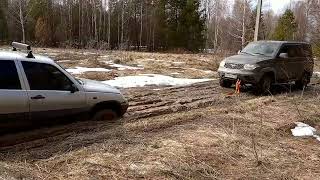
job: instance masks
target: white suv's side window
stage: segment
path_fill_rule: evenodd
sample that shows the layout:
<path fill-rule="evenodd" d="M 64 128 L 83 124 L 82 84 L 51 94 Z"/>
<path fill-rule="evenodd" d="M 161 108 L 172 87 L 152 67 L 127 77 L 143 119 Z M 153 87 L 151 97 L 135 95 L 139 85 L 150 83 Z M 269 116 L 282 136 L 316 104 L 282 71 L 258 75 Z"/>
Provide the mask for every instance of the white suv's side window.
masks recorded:
<path fill-rule="evenodd" d="M 28 80 L 30 88 L 30 90 L 47 90 L 66 91 L 70 91 L 70 88 L 71 90 L 73 84 L 71 80 L 57 68 L 55 66 L 48 64 L 34 62 L 30 62 L 24 61 L 22 64 Z"/>
<path fill-rule="evenodd" d="M 2 89 L 9 90 L 21 90 L 21 84 L 19 78 L 19 77 L 15 63 L 11 60 L 0 60 L 0 90 Z"/>

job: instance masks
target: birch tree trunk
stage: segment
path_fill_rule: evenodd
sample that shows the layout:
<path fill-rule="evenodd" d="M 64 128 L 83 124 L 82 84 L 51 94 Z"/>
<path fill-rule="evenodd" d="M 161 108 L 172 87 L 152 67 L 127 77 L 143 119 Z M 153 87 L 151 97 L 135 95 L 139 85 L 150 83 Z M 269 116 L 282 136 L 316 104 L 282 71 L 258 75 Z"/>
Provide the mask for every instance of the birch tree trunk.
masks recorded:
<path fill-rule="evenodd" d="M 98 34 L 97 23 L 97 6 L 95 0 L 93 0 L 93 10 L 94 24 L 94 31 L 95 41 L 98 42 L 99 40 Z"/>
<path fill-rule="evenodd" d="M 19 0 L 19 15 L 21 28 L 22 34 L 22 42 L 24 43 L 26 42 L 25 33 L 25 27 L 24 23 L 25 25 L 24 19 L 22 7 L 22 0 Z"/>
<path fill-rule="evenodd" d="M 143 0 L 141 0 L 140 15 L 140 22 L 141 20 L 140 25 L 140 37 L 139 50 L 142 46 L 142 40 L 143 26 Z"/>
<path fill-rule="evenodd" d="M 102 12 L 104 13 L 103 16 L 103 29 L 102 33 L 103 35 L 102 36 L 104 40 L 104 42 L 107 38 L 107 34 L 106 31 L 107 33 L 106 28 L 106 17 L 107 13 L 106 15 L 107 11 L 107 0 L 103 0 L 104 4 L 104 7 L 102 7 Z"/>
<path fill-rule="evenodd" d="M 120 50 L 120 43 L 121 45 L 120 40 L 120 14 L 118 11 L 118 43 L 117 41 L 118 45 L 118 49 Z"/>
<path fill-rule="evenodd" d="M 101 34 L 102 32 L 101 33 L 102 27 L 102 19 L 103 15 L 102 17 L 103 10 L 103 6 L 102 1 L 98 4 L 100 4 L 99 13 L 99 17 L 98 32 L 98 42 L 100 42 L 102 38 Z"/>
<path fill-rule="evenodd" d="M 73 26 L 72 15 L 72 1 L 69 1 L 68 5 L 69 3 L 68 11 L 69 9 L 68 17 L 69 15 L 69 29 L 70 27 L 69 32 L 69 40 L 73 40 L 73 32 L 72 34 L 73 30 Z"/>
<path fill-rule="evenodd" d="M 207 30 L 206 35 L 205 46 L 206 52 L 209 48 L 209 37 L 210 37 L 209 33 L 211 21 L 210 16 L 209 1 L 207 0 L 205 0 L 204 5 L 205 12 L 206 16 L 206 26 Z"/>
<path fill-rule="evenodd" d="M 218 18 L 220 14 L 219 12 L 220 12 L 219 6 L 220 8 L 220 4 L 219 0 L 216 0 L 215 5 L 215 18 L 214 31 L 215 35 L 214 33 L 214 50 L 217 51 L 218 47 L 218 38 L 219 32 L 218 34 L 219 28 L 219 24 L 218 20 L 219 22 Z"/>
<path fill-rule="evenodd" d="M 110 0 L 108 0 L 108 42 L 109 50 L 111 48 L 111 44 L 110 40 L 111 34 L 111 18 L 112 8 Z"/>
<path fill-rule="evenodd" d="M 78 16 L 79 20 L 78 18 L 79 24 L 79 28 L 78 26 L 79 30 L 79 36 L 78 34 L 79 38 L 78 37 L 79 41 L 79 44 L 82 44 L 82 36 L 81 32 L 82 28 L 82 17 L 81 13 L 82 7 L 82 0 L 79 0 L 79 13 L 78 11 L 79 15 L 78 13 L 79 18 Z"/>
<path fill-rule="evenodd" d="M 243 3 L 243 11 L 242 26 L 242 33 L 241 40 L 242 50 L 245 46 L 246 42 L 246 37 L 245 39 L 246 33 L 246 0 L 244 0 Z"/>
<path fill-rule="evenodd" d="M 95 39 L 95 23 L 94 25 L 95 20 L 94 17 L 95 19 L 94 10 L 94 0 L 91 0 L 91 4 L 90 2 L 91 6 L 91 35 L 92 39 Z"/>
<path fill-rule="evenodd" d="M 155 49 L 155 32 L 156 24 L 154 20 L 154 18 L 152 18 L 153 20 L 153 25 L 152 40 L 152 51 L 156 50 Z M 155 11 L 154 4 L 152 4 L 152 9 L 153 7 L 152 13 L 152 17 L 156 16 L 155 15 Z"/>
<path fill-rule="evenodd" d="M 125 4 L 124 6 L 124 1 L 122 1 L 122 5 L 121 18 L 121 41 L 120 48 L 121 46 L 120 50 L 122 50 L 123 43 L 124 37 L 124 10 Z"/>
<path fill-rule="evenodd" d="M 218 43 L 219 29 L 219 22 L 217 14 L 215 17 L 215 22 L 214 29 L 215 33 L 214 38 L 214 49 L 215 51 L 218 50 Z"/>

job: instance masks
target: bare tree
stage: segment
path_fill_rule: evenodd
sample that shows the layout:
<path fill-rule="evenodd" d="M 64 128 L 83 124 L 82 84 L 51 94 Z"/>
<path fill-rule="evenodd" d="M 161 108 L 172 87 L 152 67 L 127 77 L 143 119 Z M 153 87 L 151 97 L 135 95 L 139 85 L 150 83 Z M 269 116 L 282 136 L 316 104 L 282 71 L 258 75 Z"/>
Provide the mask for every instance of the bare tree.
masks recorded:
<path fill-rule="evenodd" d="M 25 9 L 28 3 L 28 1 L 26 0 L 14 0 L 11 5 L 8 12 L 9 12 L 10 16 L 15 22 L 19 24 L 21 31 L 21 35 L 22 39 L 21 40 L 22 42 L 26 42 L 26 24 L 28 17 L 28 12 L 26 12 L 26 9 Z"/>
<path fill-rule="evenodd" d="M 77 36 L 79 36 L 78 40 L 79 38 L 79 43 L 82 44 L 82 30 L 81 32 L 82 28 L 83 19 L 82 21 L 83 17 L 82 19 L 82 0 L 80 0 L 78 1 L 79 5 L 78 17 L 79 19 L 78 18 L 79 23 L 79 27 L 78 28 L 79 32 L 78 30 L 79 35 Z"/>
<path fill-rule="evenodd" d="M 19 17 L 21 26 L 22 34 L 22 42 L 24 43 L 26 42 L 25 31 L 25 19 L 27 18 L 24 18 L 22 7 L 22 0 L 19 0 Z"/>
<path fill-rule="evenodd" d="M 111 20 L 112 6 L 111 0 L 108 0 L 108 45 L 110 49 L 112 47 L 110 46 L 111 44 L 110 40 L 111 36 Z"/>

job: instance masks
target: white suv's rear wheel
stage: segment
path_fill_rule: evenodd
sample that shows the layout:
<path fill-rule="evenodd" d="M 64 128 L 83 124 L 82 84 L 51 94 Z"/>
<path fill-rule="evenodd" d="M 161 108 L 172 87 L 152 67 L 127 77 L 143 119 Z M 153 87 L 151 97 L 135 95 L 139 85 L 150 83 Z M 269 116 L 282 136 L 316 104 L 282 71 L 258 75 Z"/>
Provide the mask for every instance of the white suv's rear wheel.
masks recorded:
<path fill-rule="evenodd" d="M 108 109 L 104 109 L 106 110 L 101 110 L 96 113 L 93 118 L 93 120 L 98 121 L 117 121 L 115 120 L 119 119 L 119 117 L 117 113 L 118 112 L 113 111 L 115 110 Z"/>

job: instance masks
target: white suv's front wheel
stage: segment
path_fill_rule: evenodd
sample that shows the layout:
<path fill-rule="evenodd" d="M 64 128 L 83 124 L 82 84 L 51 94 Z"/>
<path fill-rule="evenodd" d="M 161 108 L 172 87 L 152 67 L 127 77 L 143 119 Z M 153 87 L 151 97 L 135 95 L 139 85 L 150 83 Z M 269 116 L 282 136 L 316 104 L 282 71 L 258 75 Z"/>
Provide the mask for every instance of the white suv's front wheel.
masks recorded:
<path fill-rule="evenodd" d="M 116 111 L 115 111 L 111 109 L 104 109 L 106 110 L 101 110 L 96 113 L 93 118 L 94 121 L 115 121 L 119 119 L 119 117 Z"/>

